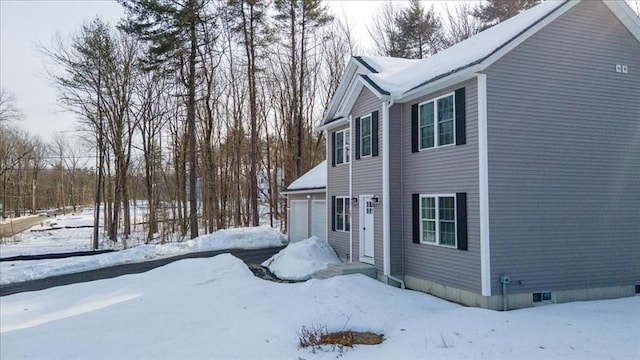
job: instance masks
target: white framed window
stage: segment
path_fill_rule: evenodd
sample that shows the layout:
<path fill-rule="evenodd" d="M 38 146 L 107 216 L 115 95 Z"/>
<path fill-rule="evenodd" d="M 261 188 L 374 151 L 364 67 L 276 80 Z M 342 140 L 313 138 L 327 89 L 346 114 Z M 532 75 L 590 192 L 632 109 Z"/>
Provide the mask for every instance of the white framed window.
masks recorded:
<path fill-rule="evenodd" d="M 372 152 L 372 119 L 371 115 L 360 118 L 360 143 L 358 144 L 360 147 L 360 156 L 363 157 L 367 156 L 371 156 Z"/>
<path fill-rule="evenodd" d="M 456 231 L 457 227 L 456 220 L 456 202 L 455 195 L 420 195 L 420 233 L 421 235 L 420 242 L 426 244 L 430 244 L 451 247 L 457 247 L 457 236 Z"/>
<path fill-rule="evenodd" d="M 341 131 L 336 132 L 335 139 L 335 161 L 336 165 L 345 163 L 349 163 L 350 159 L 350 129 L 346 129 Z"/>
<path fill-rule="evenodd" d="M 419 150 L 455 144 L 455 97 L 454 92 L 443 96 L 418 104 L 418 143 Z"/>
<path fill-rule="evenodd" d="M 335 230 L 337 231 L 350 232 L 350 197 L 336 197 L 335 200 Z"/>

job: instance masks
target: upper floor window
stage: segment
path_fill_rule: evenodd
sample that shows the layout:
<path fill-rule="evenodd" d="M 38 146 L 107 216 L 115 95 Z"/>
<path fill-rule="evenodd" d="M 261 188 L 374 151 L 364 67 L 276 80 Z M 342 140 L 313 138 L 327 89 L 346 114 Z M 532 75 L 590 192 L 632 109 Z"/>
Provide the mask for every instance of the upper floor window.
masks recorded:
<path fill-rule="evenodd" d="M 418 105 L 419 149 L 423 149 L 453 144 L 455 140 L 455 109 L 454 94 L 452 93 L 441 97 Z"/>
<path fill-rule="evenodd" d="M 371 115 L 366 116 L 360 119 L 361 132 L 360 139 L 360 156 L 364 157 L 365 156 L 370 156 L 372 147 L 372 119 Z"/>
<path fill-rule="evenodd" d="M 335 133 L 335 141 L 334 148 L 335 164 L 349 163 L 350 159 L 350 129 L 344 129 L 346 130 L 339 131 Z"/>
<path fill-rule="evenodd" d="M 355 149 L 355 160 L 359 159 L 362 157 L 378 157 L 378 123 L 379 111 L 374 111 L 366 116 L 355 118 L 355 140 L 356 144 Z"/>

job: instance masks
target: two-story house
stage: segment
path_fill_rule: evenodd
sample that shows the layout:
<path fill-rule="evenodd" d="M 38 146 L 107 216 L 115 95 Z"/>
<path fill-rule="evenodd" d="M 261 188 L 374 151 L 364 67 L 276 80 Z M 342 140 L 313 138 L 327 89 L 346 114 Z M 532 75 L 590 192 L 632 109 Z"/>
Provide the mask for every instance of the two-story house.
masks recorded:
<path fill-rule="evenodd" d="M 379 280 L 423 291 L 463 304 L 495 309 L 524 307 L 542 303 L 630 296 L 640 291 L 640 19 L 623 1 L 547 1 L 427 59 L 415 60 L 378 57 L 353 57 L 325 114 L 321 128 L 327 133 L 327 240 L 345 261 L 370 263 L 376 267 Z"/>

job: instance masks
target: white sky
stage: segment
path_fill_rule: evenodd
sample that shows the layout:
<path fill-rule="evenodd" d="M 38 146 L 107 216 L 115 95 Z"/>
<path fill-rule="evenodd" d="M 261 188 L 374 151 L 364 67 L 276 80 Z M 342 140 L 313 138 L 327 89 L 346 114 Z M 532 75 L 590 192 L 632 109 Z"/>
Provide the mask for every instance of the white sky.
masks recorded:
<path fill-rule="evenodd" d="M 55 132 L 73 132 L 76 127 L 76 120 L 73 114 L 63 112 L 56 102 L 56 92 L 46 75 L 45 66 L 46 58 L 38 50 L 38 44 L 50 46 L 56 33 L 65 37 L 93 18 L 97 15 L 114 25 L 125 13 L 115 0 L 0 0 L 0 86 L 15 96 L 17 106 L 25 115 L 25 119 L 19 124 L 22 128 L 50 142 Z M 336 1 L 332 0 L 327 2 L 333 11 L 339 15 L 344 11 L 354 30 L 356 41 L 366 48 L 370 42 L 365 25 L 375 9 L 380 6 L 381 1 Z M 448 1 L 422 1 L 428 7 L 433 5 L 441 9 Z M 633 2 L 633 8 L 638 7 L 639 0 Z"/>

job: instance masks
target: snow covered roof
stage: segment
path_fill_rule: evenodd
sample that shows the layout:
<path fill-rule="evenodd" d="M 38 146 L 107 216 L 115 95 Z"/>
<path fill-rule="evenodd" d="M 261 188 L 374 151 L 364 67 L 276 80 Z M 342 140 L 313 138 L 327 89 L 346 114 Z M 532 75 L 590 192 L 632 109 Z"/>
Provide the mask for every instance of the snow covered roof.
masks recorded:
<path fill-rule="evenodd" d="M 286 193 L 298 192 L 308 190 L 322 190 L 326 188 L 327 180 L 326 182 L 327 172 L 327 164 L 326 160 L 325 160 L 291 183 L 287 188 L 285 192 Z"/>
<path fill-rule="evenodd" d="M 343 78 L 324 116 L 322 128 L 340 125 L 337 120 L 346 119 L 358 93 L 364 85 L 381 98 L 404 101 L 419 97 L 426 91 L 433 91 L 445 86 L 465 80 L 485 69 L 532 35 L 580 2 L 579 0 L 548 0 L 426 59 L 415 60 L 375 56 L 354 57 L 348 65 Z M 611 1 L 602 1 L 620 20 L 636 38 L 640 39 L 640 20 L 623 1 Z"/>
<path fill-rule="evenodd" d="M 448 75 L 462 69 L 481 62 L 544 18 L 568 2 L 566 1 L 549 0 L 540 4 L 451 47 L 428 58 L 405 64 L 409 66 L 398 66 L 399 62 L 394 61 L 386 62 L 374 57 L 362 57 L 365 62 L 371 62 L 384 67 L 376 73 L 367 75 L 374 83 L 392 95 L 400 95 L 415 88 L 434 80 Z"/>

